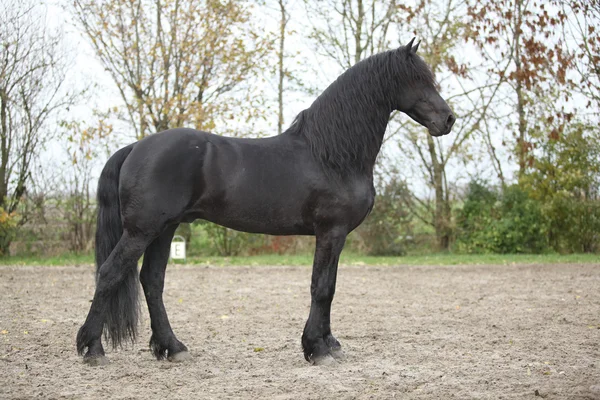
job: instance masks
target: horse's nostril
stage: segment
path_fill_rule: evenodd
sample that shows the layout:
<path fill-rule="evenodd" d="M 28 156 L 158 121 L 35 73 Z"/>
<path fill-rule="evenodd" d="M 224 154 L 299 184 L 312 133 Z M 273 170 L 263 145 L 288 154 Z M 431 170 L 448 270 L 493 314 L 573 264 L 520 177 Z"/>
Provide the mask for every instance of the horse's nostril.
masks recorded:
<path fill-rule="evenodd" d="M 447 119 L 446 125 L 447 127 L 451 127 L 454 123 L 456 119 L 454 115 L 452 114 L 450 114 Z"/>

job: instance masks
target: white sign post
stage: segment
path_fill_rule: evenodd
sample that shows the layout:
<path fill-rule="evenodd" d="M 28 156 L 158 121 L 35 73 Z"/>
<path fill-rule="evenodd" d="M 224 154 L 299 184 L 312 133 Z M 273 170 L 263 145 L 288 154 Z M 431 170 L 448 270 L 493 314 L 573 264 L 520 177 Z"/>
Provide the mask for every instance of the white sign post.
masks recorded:
<path fill-rule="evenodd" d="M 186 244 L 185 240 L 182 236 L 176 235 L 173 239 L 170 250 L 170 258 L 174 260 L 179 259 L 183 259 L 185 263 L 186 257 Z"/>

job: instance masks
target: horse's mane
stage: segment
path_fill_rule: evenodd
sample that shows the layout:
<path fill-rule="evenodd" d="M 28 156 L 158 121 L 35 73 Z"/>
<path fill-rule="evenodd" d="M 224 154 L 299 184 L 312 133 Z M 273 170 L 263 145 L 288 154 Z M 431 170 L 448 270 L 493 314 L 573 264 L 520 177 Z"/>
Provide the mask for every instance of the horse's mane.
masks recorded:
<path fill-rule="evenodd" d="M 421 58 L 411 53 L 409 49 L 403 47 L 399 49 L 376 54 L 356 64 L 341 75 L 317 98 L 309 108 L 299 113 L 286 133 L 300 135 L 306 139 L 316 159 L 320 161 L 327 170 L 334 170 L 342 174 L 350 172 L 371 172 L 381 145 L 390 114 L 394 107 L 392 102 L 402 94 L 398 93 L 419 82 L 434 85 L 434 78 L 429 68 Z"/>

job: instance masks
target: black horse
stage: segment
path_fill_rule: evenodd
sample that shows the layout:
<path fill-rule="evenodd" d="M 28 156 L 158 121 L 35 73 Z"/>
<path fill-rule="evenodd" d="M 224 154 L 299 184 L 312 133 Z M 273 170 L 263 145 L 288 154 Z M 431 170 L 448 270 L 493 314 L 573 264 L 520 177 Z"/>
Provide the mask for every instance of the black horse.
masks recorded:
<path fill-rule="evenodd" d="M 319 96 L 309 108 L 301 112 L 287 131 L 280 135 L 261 139 L 243 139 L 223 137 L 196 130 L 179 128 L 153 135 L 121 149 L 110 158 L 103 170 L 99 181 L 96 244 L 96 289 L 89 313 L 77 336 L 77 349 L 87 363 L 96 365 L 108 362 L 100 339 L 104 328 L 116 347 L 128 338 L 135 339 L 138 316 L 138 260 L 144 255 L 142 268 L 139 276 L 149 309 L 152 332 L 150 346 L 156 358 L 180 361 L 189 357 L 186 346 L 176 338 L 171 328 L 162 299 L 165 273 L 172 238 L 178 225 L 200 218 L 240 231 L 278 235 L 316 235 L 316 242 L 311 287 L 311 309 L 301 338 L 305 359 L 313 363 L 328 363 L 343 356 L 340 344 L 330 332 L 330 309 L 335 290 L 338 261 L 347 235 L 363 221 L 372 209 L 374 200 L 373 170 L 391 112 L 402 111 L 427 128 L 432 136 L 447 135 L 456 119 L 445 101 L 439 95 L 430 69 L 417 53 L 412 39 L 409 45 L 369 57 L 346 71 Z"/>

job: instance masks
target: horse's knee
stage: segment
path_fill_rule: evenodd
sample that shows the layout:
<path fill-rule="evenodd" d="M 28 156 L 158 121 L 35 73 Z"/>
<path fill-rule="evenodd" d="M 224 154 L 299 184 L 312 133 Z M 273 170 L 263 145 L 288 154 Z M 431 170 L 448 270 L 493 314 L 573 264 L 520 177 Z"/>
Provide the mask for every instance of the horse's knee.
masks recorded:
<path fill-rule="evenodd" d="M 312 300 L 318 303 L 331 303 L 335 294 L 335 283 L 330 283 L 327 285 L 319 285 L 311 289 L 311 296 Z"/>

